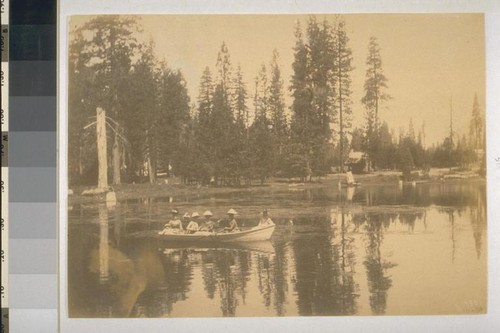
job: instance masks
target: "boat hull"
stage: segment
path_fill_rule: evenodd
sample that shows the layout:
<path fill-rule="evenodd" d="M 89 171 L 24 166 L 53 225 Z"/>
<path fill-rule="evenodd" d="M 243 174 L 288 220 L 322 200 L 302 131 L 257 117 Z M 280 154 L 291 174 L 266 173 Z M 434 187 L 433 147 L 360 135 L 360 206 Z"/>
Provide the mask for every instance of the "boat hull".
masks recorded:
<path fill-rule="evenodd" d="M 197 232 L 193 234 L 183 234 L 169 233 L 165 234 L 159 233 L 162 240 L 174 242 L 248 242 L 269 240 L 274 232 L 275 225 L 262 228 L 255 228 L 237 232 L 225 233 Z"/>
<path fill-rule="evenodd" d="M 353 183 L 341 183 L 341 186 L 344 187 L 357 187 L 361 185 L 361 183 L 357 182 Z"/>
<path fill-rule="evenodd" d="M 263 241 L 241 242 L 197 242 L 193 243 L 179 242 L 165 242 L 160 248 L 164 254 L 175 253 L 186 250 L 194 253 L 201 252 L 209 252 L 214 250 L 221 251 L 234 251 L 232 250 L 257 252 L 263 254 L 274 254 L 275 250 L 271 241 L 267 240 Z"/>

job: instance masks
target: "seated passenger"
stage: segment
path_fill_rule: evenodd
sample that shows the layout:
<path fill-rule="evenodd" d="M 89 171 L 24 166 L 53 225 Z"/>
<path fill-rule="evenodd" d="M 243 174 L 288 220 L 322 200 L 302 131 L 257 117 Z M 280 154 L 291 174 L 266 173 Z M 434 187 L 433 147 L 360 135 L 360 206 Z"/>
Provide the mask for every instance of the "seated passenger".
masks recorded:
<path fill-rule="evenodd" d="M 266 210 L 265 208 L 261 214 L 261 217 L 259 221 L 258 228 L 270 226 L 274 225 L 274 223 L 269 216 L 267 208 Z"/>
<path fill-rule="evenodd" d="M 230 209 L 227 213 L 228 214 L 229 222 L 228 226 L 223 229 L 227 232 L 234 232 L 239 231 L 238 225 L 234 217 L 237 213 L 234 209 Z"/>
<path fill-rule="evenodd" d="M 200 215 L 196 212 L 193 212 L 191 215 L 192 220 L 189 223 L 186 229 L 188 234 L 192 234 L 199 230 L 198 220 L 199 216 Z"/>
<path fill-rule="evenodd" d="M 223 219 L 219 219 L 216 223 L 219 230 L 222 231 L 227 227 L 229 227 L 229 222 L 228 218 L 221 218 Z"/>
<path fill-rule="evenodd" d="M 211 218 L 213 215 L 211 211 L 208 210 L 203 213 L 204 219 L 202 227 L 200 227 L 200 230 L 212 232 L 215 231 L 216 224 L 215 222 L 211 220 Z"/>
<path fill-rule="evenodd" d="M 183 230 L 182 223 L 178 216 L 178 210 L 174 209 L 171 212 L 172 216 L 171 220 L 167 223 L 164 226 L 162 233 L 165 233 L 171 231 L 181 231 Z"/>
<path fill-rule="evenodd" d="M 189 213 L 185 213 L 183 216 L 182 222 L 182 226 L 184 230 L 186 230 L 188 223 L 189 225 L 190 219 L 191 217 Z"/>

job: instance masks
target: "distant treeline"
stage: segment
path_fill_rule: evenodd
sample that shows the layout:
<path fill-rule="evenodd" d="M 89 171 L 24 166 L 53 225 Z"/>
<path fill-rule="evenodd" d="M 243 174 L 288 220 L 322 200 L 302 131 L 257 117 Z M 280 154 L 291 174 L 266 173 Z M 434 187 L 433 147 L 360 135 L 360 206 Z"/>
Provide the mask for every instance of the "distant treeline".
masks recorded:
<path fill-rule="evenodd" d="M 425 149 L 425 127 L 416 133 L 410 118 L 408 131 L 400 130 L 398 138 L 379 117 L 379 108 L 389 97 L 377 40 L 374 36 L 369 41 L 366 63 L 367 67 L 363 101 L 366 122 L 362 128 L 352 128 L 352 90 L 351 86 L 352 56 L 344 21 L 339 17 L 333 22 L 310 17 L 304 30 L 298 22 L 295 29 L 293 73 L 290 83 L 285 84 L 281 72 L 279 54 L 274 51 L 268 64 L 262 65 L 254 80 L 251 94 L 237 62 L 232 59 L 224 42 L 217 56 L 215 69 L 206 67 L 200 79 L 197 103 L 191 103 L 181 71 L 169 68 L 166 63 L 158 61 L 153 54 L 154 42 L 140 43 L 136 37 L 141 28 L 137 18 L 121 16 L 99 16 L 71 32 L 69 54 L 69 184 L 95 184 L 97 180 L 96 132 L 93 126 L 97 107 L 104 108 L 107 116 L 107 136 L 109 173 L 114 184 L 146 181 L 155 182 L 158 175 L 176 175 L 188 182 L 236 185 L 257 180 L 263 182 L 269 177 L 297 177 L 306 180 L 329 173 L 333 170 L 344 171 L 349 167 L 349 151 L 364 152 L 365 171 L 376 169 L 397 169 L 407 172 L 415 168 L 468 166 L 478 160 L 475 150 L 484 148 L 484 122 L 477 98 L 473 102 L 469 136 L 457 138 L 453 133 L 439 145 Z M 291 106 L 284 105 L 286 89 L 291 96 Z"/>

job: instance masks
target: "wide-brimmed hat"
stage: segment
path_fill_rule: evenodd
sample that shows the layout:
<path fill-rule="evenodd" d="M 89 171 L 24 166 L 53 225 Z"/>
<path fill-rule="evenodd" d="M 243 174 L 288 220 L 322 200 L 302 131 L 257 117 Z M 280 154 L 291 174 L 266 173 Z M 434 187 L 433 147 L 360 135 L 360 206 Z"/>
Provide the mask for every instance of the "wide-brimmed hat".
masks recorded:
<path fill-rule="evenodd" d="M 178 214 L 179 213 L 177 209 L 172 209 L 171 212 L 173 214 Z"/>
<path fill-rule="evenodd" d="M 192 218 L 201 216 L 196 212 L 193 212 L 191 215 Z"/>
<path fill-rule="evenodd" d="M 183 216 L 183 218 L 190 218 L 190 214 L 189 213 L 185 213 Z"/>
<path fill-rule="evenodd" d="M 233 209 L 231 208 L 227 213 L 228 214 L 235 215 L 238 213 Z"/>
<path fill-rule="evenodd" d="M 213 216 L 212 212 L 209 210 L 208 210 L 204 212 L 203 215 L 204 216 Z"/>

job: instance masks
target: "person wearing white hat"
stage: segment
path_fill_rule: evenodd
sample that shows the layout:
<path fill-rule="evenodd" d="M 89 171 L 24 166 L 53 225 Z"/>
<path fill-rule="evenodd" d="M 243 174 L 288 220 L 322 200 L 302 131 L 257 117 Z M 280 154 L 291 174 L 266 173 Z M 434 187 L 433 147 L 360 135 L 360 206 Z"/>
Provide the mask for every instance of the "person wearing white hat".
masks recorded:
<path fill-rule="evenodd" d="M 211 220 L 211 218 L 213 215 L 211 211 L 209 210 L 208 210 L 203 213 L 204 218 L 205 218 L 200 227 L 200 230 L 205 231 L 213 232 L 215 230 L 216 224 L 215 222 Z"/>
<path fill-rule="evenodd" d="M 189 223 L 186 229 L 188 231 L 186 232 L 190 234 L 194 233 L 199 230 L 199 226 L 197 220 L 198 222 L 199 215 L 197 212 L 193 212 L 191 215 L 192 220 Z"/>
<path fill-rule="evenodd" d="M 229 219 L 229 226 L 223 229 L 227 232 L 232 232 L 239 231 L 238 225 L 237 222 L 234 217 L 238 213 L 233 209 L 232 208 L 227 212 Z"/>

